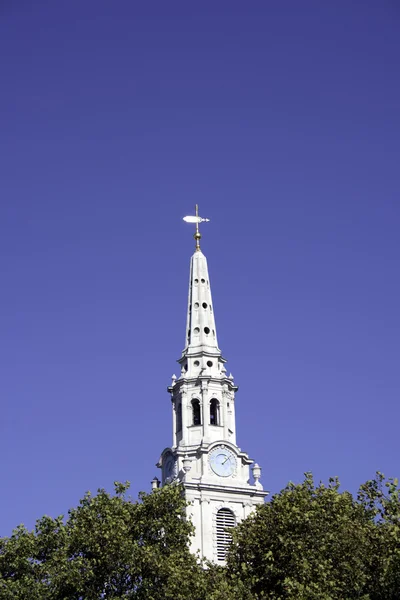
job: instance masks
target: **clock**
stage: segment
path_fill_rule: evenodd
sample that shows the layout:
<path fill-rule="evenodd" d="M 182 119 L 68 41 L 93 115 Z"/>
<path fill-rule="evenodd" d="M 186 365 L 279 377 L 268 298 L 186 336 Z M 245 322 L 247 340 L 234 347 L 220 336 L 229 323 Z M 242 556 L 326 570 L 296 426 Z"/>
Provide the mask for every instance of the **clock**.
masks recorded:
<path fill-rule="evenodd" d="M 176 478 L 176 470 L 177 464 L 175 459 L 173 455 L 171 454 L 167 454 L 165 458 L 164 469 L 164 478 L 166 482 L 168 481 L 169 482 Z"/>
<path fill-rule="evenodd" d="M 237 464 L 236 458 L 232 451 L 222 445 L 213 449 L 210 454 L 209 461 L 211 468 L 216 475 L 223 477 L 229 477 L 235 472 Z"/>

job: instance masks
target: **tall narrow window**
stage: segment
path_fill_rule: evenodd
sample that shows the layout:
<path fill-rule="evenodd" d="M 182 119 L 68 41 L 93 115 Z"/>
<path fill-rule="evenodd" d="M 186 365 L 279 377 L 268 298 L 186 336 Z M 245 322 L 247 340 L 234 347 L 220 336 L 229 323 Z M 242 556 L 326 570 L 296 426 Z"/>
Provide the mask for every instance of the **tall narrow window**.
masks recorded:
<path fill-rule="evenodd" d="M 231 510 L 223 508 L 217 512 L 216 519 L 216 530 L 217 552 L 217 561 L 225 561 L 227 551 L 232 540 L 232 537 L 229 529 L 234 527 L 236 524 L 235 516 Z"/>
<path fill-rule="evenodd" d="M 179 432 L 182 430 L 182 406 L 180 402 L 177 406 L 176 411 L 176 431 Z"/>
<path fill-rule="evenodd" d="M 217 399 L 213 398 L 210 403 L 210 424 L 213 425 L 219 425 L 220 423 L 219 406 L 219 402 Z"/>
<path fill-rule="evenodd" d="M 200 401 L 198 399 L 194 399 L 193 401 L 192 399 L 192 424 L 195 425 L 201 425 Z"/>

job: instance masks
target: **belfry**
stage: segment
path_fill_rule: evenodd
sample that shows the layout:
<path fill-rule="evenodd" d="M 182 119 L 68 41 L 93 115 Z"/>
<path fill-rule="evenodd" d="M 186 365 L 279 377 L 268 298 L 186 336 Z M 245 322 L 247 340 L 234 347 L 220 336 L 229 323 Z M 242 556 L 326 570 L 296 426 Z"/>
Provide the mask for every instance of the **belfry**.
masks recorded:
<path fill-rule="evenodd" d="M 229 528 L 235 525 L 250 514 L 258 504 L 263 503 L 266 494 L 260 482 L 261 468 L 236 444 L 235 395 L 238 389 L 225 367 L 225 361 L 218 346 L 216 325 L 207 262 L 200 248 L 199 223 L 209 220 L 198 217 L 198 209 L 196 204 L 196 215 L 183 219 L 196 225 L 196 249 L 191 258 L 185 344 L 179 363 L 181 369 L 179 377 L 172 376 L 172 384 L 168 388 L 172 403 L 172 446 L 163 450 L 158 465 L 162 470 L 162 486 L 175 481 L 182 482 L 188 503 L 188 515 L 195 527 L 195 535 L 192 542 L 193 552 L 199 551 L 201 556 L 220 564 L 224 564 L 226 549 L 230 542 Z"/>

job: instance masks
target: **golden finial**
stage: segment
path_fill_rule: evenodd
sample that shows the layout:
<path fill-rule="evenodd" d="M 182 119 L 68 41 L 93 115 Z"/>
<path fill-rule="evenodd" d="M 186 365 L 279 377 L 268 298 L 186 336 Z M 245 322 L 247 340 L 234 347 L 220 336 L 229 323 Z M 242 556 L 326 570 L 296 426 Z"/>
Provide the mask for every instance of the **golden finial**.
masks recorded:
<path fill-rule="evenodd" d="M 184 221 L 190 223 L 194 223 L 196 226 L 196 230 L 194 236 L 194 238 L 196 242 L 196 251 L 200 251 L 200 244 L 201 234 L 199 230 L 199 224 L 202 222 L 209 222 L 210 220 L 208 219 L 199 217 L 198 209 L 198 205 L 196 203 L 195 208 L 195 216 L 187 216 L 183 218 Z"/>
<path fill-rule="evenodd" d="M 199 251 L 200 249 L 200 243 L 201 235 L 199 231 L 199 221 L 198 208 L 198 204 L 195 205 L 196 223 L 196 231 L 194 235 L 194 238 L 196 242 L 196 250 Z"/>

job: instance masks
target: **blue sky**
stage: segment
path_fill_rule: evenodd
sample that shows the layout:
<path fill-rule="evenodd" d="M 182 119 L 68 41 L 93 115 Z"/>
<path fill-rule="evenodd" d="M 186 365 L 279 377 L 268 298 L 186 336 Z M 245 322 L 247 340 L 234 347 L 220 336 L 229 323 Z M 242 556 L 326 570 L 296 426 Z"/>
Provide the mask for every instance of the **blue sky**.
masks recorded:
<path fill-rule="evenodd" d="M 65 513 L 87 490 L 112 489 L 113 480 L 131 480 L 133 496 L 149 488 L 161 450 L 172 442 L 171 409 L 167 388 L 184 344 L 189 260 L 194 247 L 192 228 L 182 221 L 198 201 L 201 213 L 212 221 L 203 227 L 202 249 L 208 258 L 219 342 L 240 390 L 237 396 L 238 444 L 263 467 L 262 482 L 273 493 L 311 469 L 318 480 L 337 475 L 352 492 L 378 469 L 390 476 L 398 476 L 400 295 L 399 266 L 400 12 L 397 1 L 259 1 L 145 2 L 93 0 L 3 2 L 0 8 L 0 164 L 1 186 L 0 229 L 2 288 L 0 299 L 0 391 L 2 411 L 0 423 L 0 535 L 8 535 L 20 521 L 31 527 L 38 516 Z"/>

